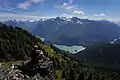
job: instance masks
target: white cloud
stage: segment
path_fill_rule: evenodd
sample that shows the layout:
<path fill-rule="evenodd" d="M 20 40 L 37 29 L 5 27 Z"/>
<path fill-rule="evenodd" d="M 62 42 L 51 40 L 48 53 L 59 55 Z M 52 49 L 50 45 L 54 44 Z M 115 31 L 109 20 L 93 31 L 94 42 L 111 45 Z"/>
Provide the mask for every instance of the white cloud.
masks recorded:
<path fill-rule="evenodd" d="M 73 4 L 74 0 L 69 0 L 68 2 L 64 2 L 62 5 L 55 7 L 58 8 L 62 8 L 67 10 L 76 9 L 77 5 Z"/>
<path fill-rule="evenodd" d="M 68 4 L 69 3 L 64 3 L 63 2 L 62 7 L 66 7 Z"/>
<path fill-rule="evenodd" d="M 44 0 L 30 0 L 31 2 L 36 3 L 44 2 Z"/>
<path fill-rule="evenodd" d="M 69 5 L 65 7 L 66 10 L 70 10 L 75 8 L 75 5 Z"/>
<path fill-rule="evenodd" d="M 84 15 L 84 12 L 80 10 L 76 10 L 74 11 L 73 12 L 73 16 L 75 14 Z"/>
<path fill-rule="evenodd" d="M 76 7 L 76 5 L 73 5 L 68 3 L 64 3 L 61 5 L 56 7 L 56 8 L 60 8 L 68 10 L 75 9 Z"/>
<path fill-rule="evenodd" d="M 115 22 L 120 23 L 120 18 L 111 18 L 108 20 Z"/>
<path fill-rule="evenodd" d="M 69 18 L 73 17 L 73 15 L 67 14 L 65 14 L 65 13 L 60 16 L 63 17 Z"/>
<path fill-rule="evenodd" d="M 18 8 L 24 9 L 28 9 L 31 5 L 33 3 L 40 3 L 46 1 L 44 0 L 28 0 L 28 1 L 21 3 L 18 4 Z"/>
<path fill-rule="evenodd" d="M 68 15 L 64 13 L 64 14 L 61 15 L 61 17 L 66 17 Z"/>
<path fill-rule="evenodd" d="M 3 19 L 1 18 L 6 19 L 28 19 L 26 20 L 31 19 L 38 19 L 43 18 L 39 16 L 35 16 L 23 14 L 19 14 L 7 13 L 0 13 L 0 18 Z"/>
<path fill-rule="evenodd" d="M 102 13 L 103 14 L 94 14 L 95 17 L 102 17 L 106 16 L 106 15 Z"/>
<path fill-rule="evenodd" d="M 104 14 L 100 14 L 100 16 L 107 16 Z"/>
<path fill-rule="evenodd" d="M 30 7 L 30 2 L 22 2 L 24 3 L 20 3 L 18 6 L 18 8 L 24 9 L 28 9 L 29 5 Z"/>
<path fill-rule="evenodd" d="M 94 14 L 94 16 L 99 16 L 99 14 Z"/>
<path fill-rule="evenodd" d="M 0 7 L 0 10 L 3 10 L 15 13 L 22 13 L 22 12 L 11 9 L 7 8 L 4 8 Z"/>
<path fill-rule="evenodd" d="M 16 9 L 14 8 L 9 6 L 5 6 L 6 8 L 11 9 Z"/>
<path fill-rule="evenodd" d="M 14 20 L 12 19 L 19 20 L 34 20 L 47 19 L 54 18 L 58 16 L 37 16 L 25 14 L 21 14 L 9 13 L 4 13 L 0 12 L 0 20 L 4 20 L 2 21 L 7 20 Z"/>
<path fill-rule="evenodd" d="M 88 16 L 83 16 L 83 18 L 88 18 Z"/>

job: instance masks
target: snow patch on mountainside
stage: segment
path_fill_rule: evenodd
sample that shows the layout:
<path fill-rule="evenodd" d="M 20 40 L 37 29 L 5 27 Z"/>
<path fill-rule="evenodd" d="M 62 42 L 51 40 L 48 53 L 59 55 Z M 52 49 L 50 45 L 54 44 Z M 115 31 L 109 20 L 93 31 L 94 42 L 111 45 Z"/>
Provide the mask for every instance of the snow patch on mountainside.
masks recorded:
<path fill-rule="evenodd" d="M 115 39 L 111 42 L 109 43 L 113 44 L 118 40 L 116 39 Z"/>

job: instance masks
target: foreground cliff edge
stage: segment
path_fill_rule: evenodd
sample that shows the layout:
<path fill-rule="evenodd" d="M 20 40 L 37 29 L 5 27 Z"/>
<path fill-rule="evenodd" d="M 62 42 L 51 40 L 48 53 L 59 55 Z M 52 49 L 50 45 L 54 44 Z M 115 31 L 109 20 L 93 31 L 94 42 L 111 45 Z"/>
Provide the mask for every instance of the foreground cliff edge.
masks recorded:
<path fill-rule="evenodd" d="M 12 79 L 19 80 L 36 80 L 34 79 L 43 80 L 119 80 L 120 78 L 120 77 L 119 73 L 110 72 L 112 73 L 100 72 L 96 71 L 94 68 L 90 68 L 83 60 L 79 60 L 79 61 L 75 59 L 71 56 L 63 52 L 51 45 L 51 46 L 46 44 L 43 42 L 41 40 L 25 30 L 22 29 L 18 27 L 7 26 L 4 24 L 0 23 L 0 76 L 1 80 L 14 80 Z M 42 50 L 46 58 L 50 58 L 49 59 L 46 63 L 49 63 L 49 60 L 51 61 L 50 64 L 51 66 L 48 65 L 48 67 L 50 67 L 48 71 L 46 68 L 40 70 L 35 74 L 34 75 L 30 74 L 31 70 L 31 62 L 30 64 L 31 57 L 30 59 L 32 49 L 35 44 L 39 43 L 40 49 L 41 50 Z M 43 73 L 40 72 L 44 71 L 43 72 Z M 50 76 L 49 74 L 50 72 Z M 45 74 L 46 73 L 48 74 Z"/>

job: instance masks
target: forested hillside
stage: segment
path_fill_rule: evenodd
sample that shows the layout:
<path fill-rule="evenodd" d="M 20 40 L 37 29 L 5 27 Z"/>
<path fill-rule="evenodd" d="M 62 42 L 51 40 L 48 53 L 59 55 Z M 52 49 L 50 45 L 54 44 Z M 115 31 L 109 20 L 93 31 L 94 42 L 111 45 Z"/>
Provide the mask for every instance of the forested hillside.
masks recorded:
<path fill-rule="evenodd" d="M 17 27 L 13 28 L 12 26 L 7 26 L 3 24 L 1 24 L 0 29 L 0 57 L 1 61 L 0 63 L 9 64 L 11 62 L 19 60 L 25 61 L 25 60 L 29 59 L 30 54 L 34 44 L 39 43 L 40 49 L 44 52 L 45 56 L 49 58 L 54 62 L 53 65 L 52 75 L 50 77 L 47 75 L 45 75 L 44 80 L 119 80 L 120 78 L 119 74 L 117 73 L 109 73 L 99 72 L 94 69 L 89 67 L 85 61 L 80 60 L 80 61 L 77 60 L 72 57 L 73 56 L 67 55 L 64 51 L 64 53 L 58 49 L 51 45 L 51 46 L 44 44 L 46 43 L 41 42 L 41 40 L 33 35 L 27 32 L 27 31 Z"/>
<path fill-rule="evenodd" d="M 120 44 L 101 44 L 99 45 L 95 45 L 86 47 L 86 49 L 85 50 L 80 52 L 75 55 L 77 57 L 75 58 L 81 59 L 79 58 L 84 59 L 86 59 L 90 64 L 91 65 L 95 67 L 104 69 L 108 70 L 108 68 L 110 72 L 112 70 L 120 72 L 120 67 L 119 69 L 120 65 L 120 57 L 119 59 L 120 53 Z"/>
<path fill-rule="evenodd" d="M 1 24 L 0 29 L 0 59 L 9 60 L 16 60 L 27 59 L 27 58 L 30 54 L 31 51 L 34 44 L 38 41 L 40 42 L 40 40 L 26 31 L 27 30 L 24 30 L 18 27 L 12 28 L 14 27 L 10 26 L 9 27 L 3 24 Z"/>

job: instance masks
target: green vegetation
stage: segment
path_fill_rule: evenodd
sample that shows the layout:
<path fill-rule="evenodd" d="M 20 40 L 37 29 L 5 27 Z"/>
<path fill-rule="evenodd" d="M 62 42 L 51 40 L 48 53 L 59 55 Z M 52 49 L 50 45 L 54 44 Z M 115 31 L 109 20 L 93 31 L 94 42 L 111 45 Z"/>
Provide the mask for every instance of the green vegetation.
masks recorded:
<path fill-rule="evenodd" d="M 94 67 L 100 71 L 113 72 L 113 71 L 116 72 L 120 72 L 120 44 L 98 44 L 100 45 L 96 45 L 85 47 L 87 48 L 83 51 L 82 51 L 77 54 L 76 53 L 76 57 L 80 59 L 81 58 L 82 60 L 82 58 L 86 59 L 89 64 Z"/>
<path fill-rule="evenodd" d="M 45 56 L 50 58 L 54 62 L 53 64 L 53 68 L 52 77 L 48 77 L 49 79 L 50 80 L 54 80 L 52 79 L 59 80 L 63 80 L 61 79 L 68 80 L 119 80 L 120 78 L 119 74 L 115 73 L 105 74 L 106 73 L 97 72 L 97 71 L 93 69 L 88 67 L 85 63 L 84 61 L 79 61 L 73 58 L 72 56 L 65 53 L 51 45 L 47 45 L 40 40 L 40 39 L 29 33 L 27 31 L 17 27 L 13 28 L 11 25 L 11 27 L 5 26 L 7 25 L 2 25 L 0 28 L 0 57 L 1 61 L 7 61 L 3 63 L 5 64 L 7 68 L 9 66 L 8 62 L 9 63 L 16 61 L 15 62 L 19 60 L 24 60 L 29 59 L 30 53 L 32 49 L 33 45 L 39 42 L 39 44 L 41 49 L 45 54 Z"/>
<path fill-rule="evenodd" d="M 4 60 L 8 61 L 15 60 L 20 60 L 27 59 L 30 55 L 30 53 L 34 44 L 37 42 L 41 42 L 39 39 L 29 33 L 25 30 L 22 29 L 18 27 L 13 28 L 11 25 L 8 29 L 8 26 L 4 25 L 0 27 L 0 57 L 1 61 Z"/>

